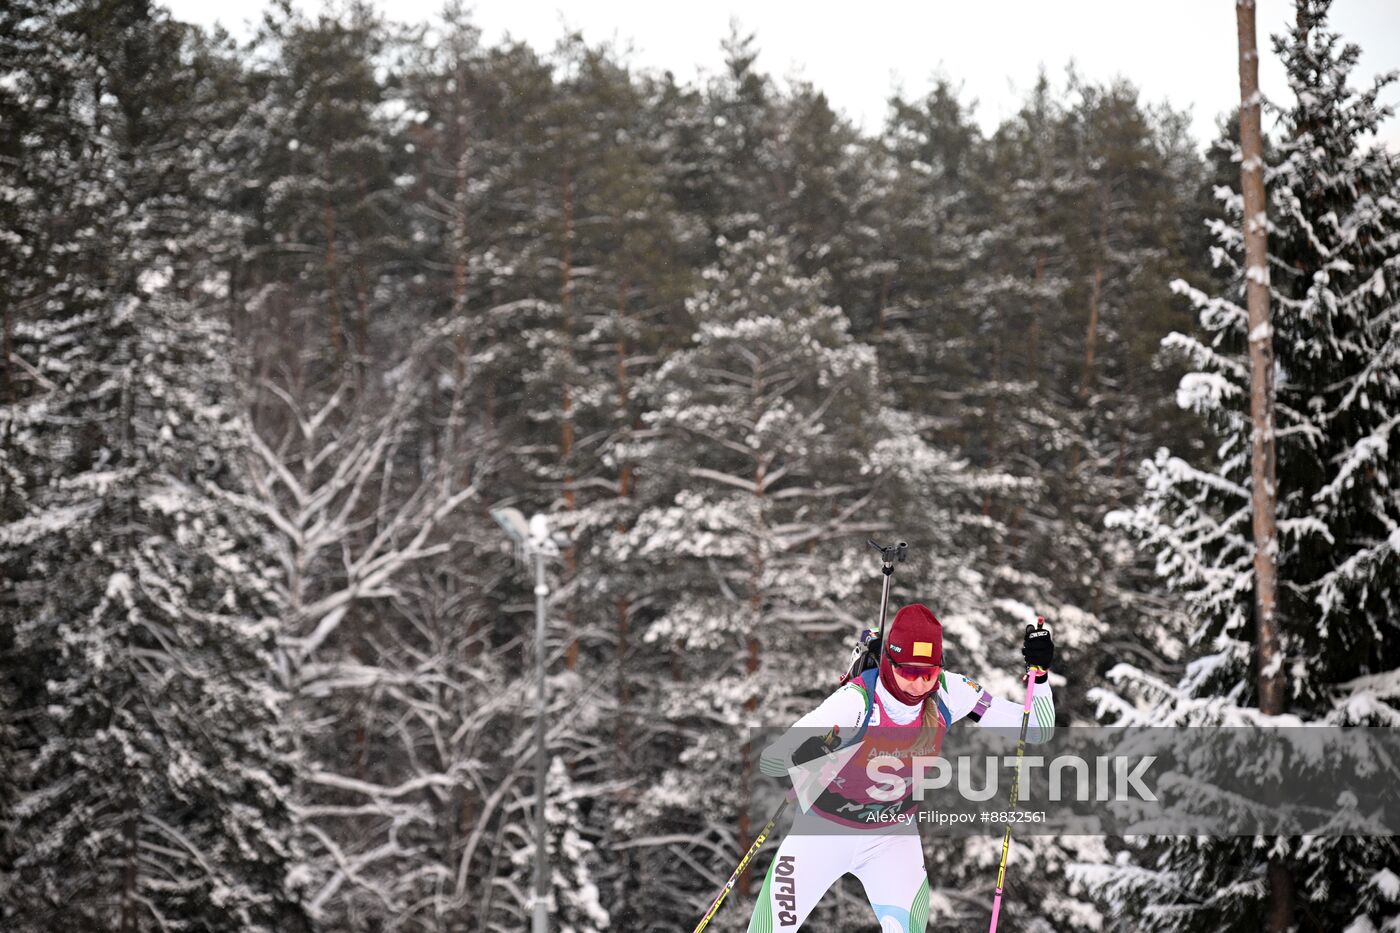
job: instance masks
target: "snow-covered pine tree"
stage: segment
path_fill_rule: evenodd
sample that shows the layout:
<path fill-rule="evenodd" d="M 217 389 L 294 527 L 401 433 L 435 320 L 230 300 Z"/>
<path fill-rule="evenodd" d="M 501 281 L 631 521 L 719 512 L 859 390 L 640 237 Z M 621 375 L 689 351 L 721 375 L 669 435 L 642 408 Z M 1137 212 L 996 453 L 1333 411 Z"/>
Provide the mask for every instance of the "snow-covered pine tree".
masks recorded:
<path fill-rule="evenodd" d="M 1072 111 L 1057 99 L 1048 77 L 1042 73 L 1015 116 L 1003 122 L 988 141 L 982 209 L 974 216 L 975 246 L 962 288 L 969 327 L 968 404 L 954 410 L 963 416 L 961 428 L 973 441 L 967 453 L 977 462 L 1003 464 L 1023 475 L 1028 490 L 986 498 L 983 511 L 999 517 L 1005 530 L 994 539 L 993 592 L 1036 607 L 1058 626 L 1057 641 L 1067 647 L 1091 643 L 1100 632 L 1080 581 L 1092 576 L 1074 534 L 1073 509 L 1065 492 L 1082 487 L 1082 471 L 1069 469 L 1070 459 L 1082 451 L 1085 429 L 1064 374 L 1079 345 L 1077 323 L 1082 316 L 1072 293 L 1079 257 L 1073 235 L 1090 184 L 1080 154 L 1083 146 Z"/>
<path fill-rule="evenodd" d="M 1121 503 L 1132 482 L 1132 465 L 1169 435 L 1171 420 L 1160 417 L 1170 374 L 1151 364 L 1162 336 L 1190 322 L 1165 285 L 1195 261 L 1184 253 L 1187 197 L 1200 185 L 1201 165 L 1186 130 L 1186 117 L 1164 105 L 1151 106 L 1124 80 L 1101 86 L 1071 77 L 1070 90 L 1078 98 L 1057 123 L 1065 151 L 1048 155 L 1068 159 L 1075 175 L 1051 200 L 1053 206 L 1041 223 L 1058 217 L 1061 243 L 1042 253 L 1067 286 L 1049 320 L 1062 322 L 1040 337 L 1042 353 L 1033 401 L 1040 422 L 1025 453 L 1035 460 L 1045 493 L 1027 509 L 1028 563 L 1054 583 L 1060 599 L 1084 612 L 1074 627 L 1093 631 L 1095 641 L 1115 629 L 1106 621 L 1121 617 L 1150 578 L 1141 562 L 1120 563 L 1097 534 L 1105 512 Z"/>
<path fill-rule="evenodd" d="M 1204 418 L 1220 443 L 1213 462 L 1188 462 L 1164 449 L 1144 465 L 1145 494 L 1135 508 L 1113 514 L 1109 524 L 1126 529 L 1156 559 L 1158 572 L 1199 623 L 1189 637 L 1199 654 L 1175 685 L 1123 664 L 1111 672 L 1126 694 L 1097 691 L 1101 712 L 1119 721 L 1188 726 L 1311 723 L 1392 726 L 1400 721 L 1400 633 L 1392 610 L 1400 589 L 1400 496 L 1392 485 L 1398 459 L 1390 436 L 1400 420 L 1400 318 L 1396 274 L 1400 267 L 1400 179 L 1395 155 L 1369 141 L 1387 110 L 1376 101 L 1389 76 L 1360 92 L 1348 82 L 1360 52 L 1327 29 L 1328 0 L 1300 0 L 1295 29 L 1274 44 L 1287 69 L 1293 95 L 1268 172 L 1270 283 L 1277 367 L 1278 555 L 1287 716 L 1263 717 L 1257 709 L 1254 646 L 1248 395 L 1239 194 L 1221 190 L 1228 218 L 1215 221 L 1214 263 L 1233 273 L 1231 291 L 1215 297 L 1177 282 L 1200 312 L 1201 336 L 1171 335 L 1166 346 L 1184 353 L 1194 369 L 1181 380 L 1177 402 Z M 1371 932 L 1400 924 L 1394 869 L 1400 851 L 1390 839 L 1316 838 L 1301 840 L 1176 840 L 1148 847 L 1119 869 L 1084 868 L 1084 877 L 1133 919 L 1132 929 L 1179 929 L 1184 922 L 1224 930 L 1259 929 L 1268 905 L 1263 873 L 1270 857 L 1283 860 L 1293 877 L 1297 914 L 1313 928 Z"/>
<path fill-rule="evenodd" d="M 826 274 L 831 298 L 852 320 L 853 334 L 866 329 L 854 320 L 857 313 L 867 319 L 872 302 L 871 277 L 865 272 L 866 257 L 879 249 L 878 241 L 884 231 L 873 225 L 869 212 L 876 207 L 869 195 L 873 150 L 847 116 L 833 106 L 823 91 L 807 82 L 794 82 L 782 102 L 775 132 L 780 143 L 781 172 L 778 177 L 778 201 L 766 219 L 771 228 L 782 230 L 790 241 L 799 271 L 806 275 Z"/>
<path fill-rule="evenodd" d="M 573 782 L 562 759 L 554 758 L 550 766 L 546 807 L 547 837 L 553 899 L 549 915 L 561 933 L 603 933 L 612 929 L 610 913 L 592 874 L 603 865 L 604 858 L 588 835 L 589 829 L 580 804 L 595 794 L 589 787 L 580 787 Z M 527 848 L 532 866 L 533 850 Z"/>
<path fill-rule="evenodd" d="M 1377 103 L 1380 92 L 1396 75 L 1383 76 L 1369 89 L 1357 92 L 1347 81 L 1361 51 L 1326 28 L 1330 0 L 1301 0 L 1292 36 L 1274 38 L 1275 49 L 1286 65 L 1295 102 L 1283 119 L 1288 139 L 1282 144 L 1270 212 L 1271 277 L 1281 339 L 1276 339 L 1281 402 L 1287 405 L 1299 436 L 1296 455 L 1280 460 L 1279 483 L 1290 518 L 1297 516 L 1282 549 L 1291 593 L 1283 605 L 1295 672 L 1304 669 L 1290 708 L 1337 723 L 1400 726 L 1400 623 L 1394 611 L 1400 596 L 1400 492 L 1392 479 L 1400 469 L 1400 240 L 1400 159 L 1373 138 L 1390 109 Z"/>
<path fill-rule="evenodd" d="M 376 367 L 377 344 L 404 324 L 391 267 L 408 248 L 397 238 L 410 227 L 397 212 L 412 175 L 399 172 L 404 156 L 400 121 L 405 102 L 390 95 L 390 28 L 368 2 L 352 0 L 309 17 L 288 3 L 275 3 L 263 20 L 248 55 L 244 90 L 251 101 L 232 143 L 239 148 L 240 206 L 250 221 L 239 284 L 250 301 L 240 320 L 242 338 L 262 345 L 262 370 L 330 394 L 345 369 L 361 378 Z"/>
<path fill-rule="evenodd" d="M 39 197 L 16 199 L 18 239 L 6 238 L 27 274 L 15 280 L 26 314 L 15 324 L 5 366 L 19 384 L 0 412 L 6 454 L 0 552 L 4 570 L 3 620 L 15 641 L 0 663 L 19 703 L 3 712 L 17 743 L 10 835 L 14 854 L 3 882 L 6 930 L 103 929 L 294 931 L 305 927 L 288 789 L 292 767 L 277 721 L 282 697 L 270 685 L 276 605 L 261 523 L 240 504 L 243 437 L 227 334 L 210 307 L 225 285 L 208 258 L 224 248 L 202 197 L 220 195 L 219 129 L 204 80 L 211 64 L 193 35 L 145 3 L 75 3 L 10 5 L 4 14 L 6 92 L 35 111 L 22 147 L 23 187 Z"/>
<path fill-rule="evenodd" d="M 777 177 L 782 160 L 777 152 L 778 92 L 771 78 L 754 66 L 759 54 L 755 35 L 742 33 L 735 23 L 722 44 L 725 68 L 698 88 L 675 84 L 669 73 L 657 106 L 667 126 L 669 190 L 696 235 L 686 238 L 696 253 L 687 253 L 695 270 L 717 260 L 719 238 L 740 241 L 749 231 L 766 225 L 758 206 L 769 204 L 779 185 Z"/>
<path fill-rule="evenodd" d="M 240 423 L 227 406 L 234 389 L 220 329 L 178 297 L 151 293 L 70 323 L 21 329 L 19 348 L 55 386 L 43 396 L 44 417 L 19 428 L 21 440 L 68 455 L 54 458 L 50 482 L 37 489 L 24 516 L 4 529 L 5 559 L 25 566 L 33 576 L 16 602 L 20 618 L 11 665 L 47 674 L 37 709 L 20 710 L 26 735 L 38 746 L 22 767 L 13 832 L 22 852 L 13 879 L 26 893 L 12 929 L 49 929 L 57 917 L 78 926 L 131 916 L 131 923 L 247 930 L 294 930 L 301 912 L 292 883 L 291 815 L 286 794 L 292 770 L 276 720 L 283 698 L 269 683 L 276 625 L 261 527 L 226 495 L 241 490 L 235 464 Z"/>
<path fill-rule="evenodd" d="M 610 598 L 578 579 L 581 551 L 590 546 L 591 525 L 609 518 L 589 511 L 595 503 L 608 513 L 624 480 L 611 447 L 631 430 L 635 417 L 629 398 L 632 385 L 654 362 L 653 348 L 667 318 L 657 313 L 661 300 L 677 307 L 682 297 L 670 262 L 674 249 L 674 212 L 660 172 L 658 146 L 649 136 L 640 90 L 614 48 L 588 45 L 577 34 L 561 42 L 553 57 L 556 81 L 546 110 L 537 222 L 554 235 L 534 263 L 535 280 L 523 284 L 550 298 L 548 311 L 525 336 L 533 352 L 523 364 L 528 413 L 544 441 L 526 457 L 536 485 L 550 494 L 560 529 L 577 531 L 562 558 L 558 613 L 569 632 L 563 660 L 567 671 L 577 668 L 586 641 L 596 646 L 611 639 L 617 609 Z"/>
<path fill-rule="evenodd" d="M 893 96 L 880 143 L 883 172 L 889 179 L 885 196 L 885 228 L 879 238 L 881 274 L 877 282 L 876 312 L 866 331 L 880 350 L 882 367 L 901 376 L 893 386 L 901 403 L 912 410 L 941 411 L 945 416 L 936 426 L 952 442 L 968 429 L 996 419 L 984 396 L 993 366 L 986 358 L 988 341 L 978 338 L 988 326 L 970 305 L 968 289 L 983 261 L 978 244 L 996 235 L 988 223 L 992 182 L 984 171 L 981 133 L 949 83 L 941 80 L 919 101 Z"/>
<path fill-rule="evenodd" d="M 544 475 L 562 525 L 574 544 L 561 563 L 561 601 L 571 615 L 560 614 L 570 630 L 563 655 L 568 676 L 558 680 L 565 704 L 595 714 L 569 717 L 559 738 L 569 779 L 581 794 L 592 784 L 594 797 L 579 808 L 578 834 L 597 839 L 601 850 L 617 840 L 616 821 L 641 791 L 634 769 L 639 761 L 653 766 L 647 735 L 651 727 L 638 711 L 653 708 L 655 673 L 635 661 L 651 650 L 640 643 L 638 594 L 649 589 L 645 564 L 613 560 L 612 537 L 634 523 L 642 504 L 634 497 L 638 471 L 636 433 L 643 428 L 638 386 L 687 335 L 682 303 L 694 272 L 678 260 L 683 233 L 679 214 L 666 188 L 664 133 L 648 110 L 649 85 L 636 79 L 614 48 L 587 47 L 576 41 L 562 47 L 558 108 L 571 155 L 569 163 L 574 192 L 570 256 L 575 268 L 568 298 L 568 326 L 548 347 L 555 360 L 530 375 L 541 382 L 534 398 L 557 396 L 549 377 L 573 361 L 570 420 L 575 439 L 570 463 L 548 464 Z M 597 865 L 559 866 L 559 870 L 595 871 L 594 881 L 614 916 L 646 913 L 646 896 L 633 885 L 638 851 L 622 849 L 595 860 Z M 562 855 L 583 851 L 572 845 Z M 561 336 L 573 344 L 565 351 Z"/>
<path fill-rule="evenodd" d="M 80 257 L 100 249 L 102 230 L 87 221 L 102 214 L 105 193 L 94 175 L 101 167 L 79 157 L 90 127 L 71 118 L 82 81 L 83 58 L 54 54 L 80 42 L 79 30 L 44 12 L 45 2 L 23 0 L 0 7 L 0 69 L 11 78 L 0 84 L 0 121 L 8 130 L 0 136 L 0 326 L 0 470 L 0 526 L 10 527 L 30 512 L 37 486 L 41 486 L 40 452 L 26 447 L 19 429 L 28 406 L 44 389 L 27 368 L 34 362 L 16 352 L 16 333 L 42 319 L 48 302 L 67 305 L 98 284 Z M 0 774 L 14 776 L 29 753 L 18 712 L 37 703 L 39 684 L 16 677 L 15 625 L 19 621 L 17 595 L 32 575 L 13 560 L 4 560 L 0 582 L 0 702 Z M 0 871 L 0 918 L 9 918 L 21 895 L 12 878 L 15 836 L 8 823 L 10 807 L 20 790 L 15 779 L 0 781 Z M 74 223 L 45 223 L 45 210 Z"/>

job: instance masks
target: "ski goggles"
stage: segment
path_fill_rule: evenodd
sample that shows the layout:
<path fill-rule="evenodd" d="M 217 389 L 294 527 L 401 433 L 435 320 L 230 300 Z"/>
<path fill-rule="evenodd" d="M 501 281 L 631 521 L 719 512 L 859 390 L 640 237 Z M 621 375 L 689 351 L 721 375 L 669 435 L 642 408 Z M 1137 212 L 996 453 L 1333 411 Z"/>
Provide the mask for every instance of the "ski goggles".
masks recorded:
<path fill-rule="evenodd" d="M 906 663 L 893 663 L 892 666 L 895 672 L 905 679 L 922 681 L 936 679 L 940 670 L 940 666 Z"/>

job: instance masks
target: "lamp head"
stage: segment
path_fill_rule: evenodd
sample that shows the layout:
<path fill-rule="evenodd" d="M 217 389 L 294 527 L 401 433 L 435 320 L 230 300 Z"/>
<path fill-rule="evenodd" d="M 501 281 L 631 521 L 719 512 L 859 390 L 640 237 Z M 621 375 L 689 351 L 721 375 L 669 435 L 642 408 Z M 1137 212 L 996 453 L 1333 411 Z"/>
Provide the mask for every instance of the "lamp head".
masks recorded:
<path fill-rule="evenodd" d="M 523 515 L 518 509 L 512 507 L 492 508 L 491 513 L 493 518 L 513 541 L 518 545 L 525 545 L 531 537 L 531 530 Z"/>
<path fill-rule="evenodd" d="M 540 513 L 535 514 L 527 521 L 518 509 L 511 507 L 491 509 L 491 515 L 511 539 L 517 550 L 517 556 L 536 555 L 547 557 L 555 557 L 560 553 L 559 544 L 551 533 L 547 515 Z"/>

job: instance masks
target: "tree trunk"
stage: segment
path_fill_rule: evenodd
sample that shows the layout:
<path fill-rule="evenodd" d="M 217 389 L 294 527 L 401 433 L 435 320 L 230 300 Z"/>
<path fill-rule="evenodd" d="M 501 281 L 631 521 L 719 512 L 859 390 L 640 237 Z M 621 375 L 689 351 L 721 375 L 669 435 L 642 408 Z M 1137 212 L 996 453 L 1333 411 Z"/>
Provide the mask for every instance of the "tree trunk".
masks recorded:
<path fill-rule="evenodd" d="M 565 368 L 562 381 L 560 459 L 562 470 L 564 503 L 566 511 L 574 511 L 576 507 L 575 479 L 572 467 L 572 456 L 574 441 L 573 402 L 568 370 L 572 363 L 574 334 L 571 307 L 572 273 L 573 203 L 574 194 L 571 168 L 566 165 L 563 178 L 562 243 L 560 302 L 563 321 Z M 577 631 L 577 618 L 572 604 L 566 604 L 563 610 L 569 640 L 565 653 L 565 668 L 572 670 L 577 665 L 579 650 Z M 564 585 L 575 577 L 577 565 L 576 547 L 570 545 L 563 554 L 563 566 Z"/>
<path fill-rule="evenodd" d="M 631 602 L 626 595 L 614 600 L 617 646 L 616 650 L 617 664 L 616 686 L 618 715 L 615 726 L 615 748 L 618 764 L 625 766 L 629 758 L 630 746 L 628 731 L 630 727 L 630 687 L 627 674 L 627 656 L 630 646 L 630 620 Z"/>
<path fill-rule="evenodd" d="M 882 279 L 880 294 L 878 304 L 877 331 L 876 339 L 877 347 L 883 343 L 886 331 L 887 308 L 891 282 L 891 273 L 887 272 Z"/>
<path fill-rule="evenodd" d="M 745 672 L 751 683 L 760 666 L 761 646 L 756 634 L 763 607 L 763 588 L 764 558 L 761 552 L 755 551 L 751 570 L 749 600 L 751 622 L 745 648 Z M 750 820 L 750 811 L 752 803 L 753 749 L 750 740 L 743 742 L 739 793 L 738 836 L 738 848 L 740 853 L 746 852 L 753 840 Z M 756 464 L 754 479 L 754 496 L 760 500 L 765 496 L 766 476 L 768 463 L 761 457 Z M 749 894 L 750 874 L 747 867 L 737 880 L 737 889 L 742 893 Z M 750 696 L 743 705 L 750 722 L 757 709 L 757 697 Z M 762 373 L 755 373 L 755 392 L 763 383 Z M 758 502 L 759 514 L 762 515 L 762 503 Z"/>
<path fill-rule="evenodd" d="M 746 852 L 753 840 L 749 811 L 752 805 L 753 751 L 751 741 L 745 740 L 743 747 L 743 756 L 741 764 L 740 795 L 738 826 L 738 849 L 740 853 Z M 756 560 L 752 578 L 750 601 L 751 617 L 756 625 L 762 609 L 761 576 L 763 571 L 761 560 Z M 760 668 L 760 644 L 756 635 L 750 634 L 746 641 L 745 671 L 751 678 Z M 750 893 L 750 874 L 747 867 L 736 882 L 737 889 L 744 894 Z M 757 709 L 757 699 L 751 696 L 744 704 L 746 712 L 751 716 Z"/>
<path fill-rule="evenodd" d="M 1003 367 L 1003 337 L 1004 327 L 998 327 L 997 334 L 994 339 L 990 374 L 991 390 L 987 411 L 986 435 L 988 439 L 988 459 L 990 464 L 998 464 L 1002 462 L 1000 419 L 1000 405 L 1003 389 L 1000 385 Z M 982 516 L 989 517 L 993 510 L 993 494 L 989 491 L 984 493 L 982 505 Z"/>
<path fill-rule="evenodd" d="M 122 892 L 119 926 L 122 933 L 135 933 L 138 929 L 136 900 L 139 877 L 139 825 L 135 800 L 128 804 L 133 808 L 124 821 L 123 831 L 126 847 L 123 869 Z"/>
<path fill-rule="evenodd" d="M 1084 373 L 1079 392 L 1081 400 L 1087 400 L 1091 394 L 1093 380 L 1097 333 L 1099 318 L 1102 281 L 1102 265 L 1096 262 L 1090 300 L 1090 313 L 1086 337 Z"/>
<path fill-rule="evenodd" d="M 0 292 L 0 332 L 0 368 L 0 403 L 11 404 L 17 397 L 13 389 L 11 372 L 14 365 L 13 346 L 13 332 L 11 302 L 8 295 Z"/>
<path fill-rule="evenodd" d="M 1044 254 L 1037 255 L 1033 283 L 1033 291 L 1035 298 L 1032 304 L 1029 331 L 1029 375 L 1039 386 L 1039 365 L 1041 318 L 1043 308 L 1040 293 L 1046 266 L 1046 258 Z"/>
<path fill-rule="evenodd" d="M 468 328 L 465 324 L 468 293 L 469 247 L 468 206 L 469 160 L 466 138 L 466 118 L 459 100 L 455 126 L 455 143 L 457 154 L 454 167 L 454 212 L 452 234 L 453 270 L 451 319 L 461 322 L 456 341 L 456 380 L 459 387 L 464 386 L 468 375 L 467 362 L 469 355 Z"/>
<path fill-rule="evenodd" d="M 630 619 L 631 603 L 630 594 L 625 594 L 615 599 L 618 717 L 617 721 L 616 750 L 618 763 L 625 765 L 628 759 L 629 744 L 628 740 L 630 692 L 627 670 L 627 657 L 630 646 Z M 624 280 L 618 300 L 618 324 L 615 345 L 615 373 L 618 395 L 618 419 L 628 436 L 633 425 L 630 410 L 630 398 L 627 371 L 626 319 L 627 313 L 627 284 Z M 625 460 L 619 467 L 617 488 L 619 501 L 631 498 L 634 479 L 634 464 Z M 617 528 L 620 533 L 626 531 L 627 521 L 620 519 Z"/>
<path fill-rule="evenodd" d="M 1265 186 L 1254 0 L 1236 0 L 1241 106 L 1240 116 L 1241 182 L 1243 198 L 1250 375 L 1252 515 L 1257 639 L 1259 709 L 1268 716 L 1284 712 L 1281 647 L 1277 605 L 1276 458 L 1274 433 L 1273 336 L 1270 318 Z M 1269 862 L 1269 889 L 1268 930 L 1281 933 L 1294 927 L 1292 881 L 1284 861 L 1276 857 Z"/>
<path fill-rule="evenodd" d="M 369 289 L 364 272 L 364 262 L 351 264 L 351 275 L 356 301 L 356 341 L 357 345 L 354 356 L 354 374 L 357 394 L 362 394 L 367 367 L 370 356 L 370 348 L 368 295 Z"/>
<path fill-rule="evenodd" d="M 454 214 L 452 232 L 452 266 L 451 319 L 458 324 L 454 356 L 454 378 L 458 396 L 465 396 L 469 379 L 476 376 L 468 370 L 472 346 L 469 337 L 471 330 L 467 323 L 469 288 L 469 241 L 468 210 L 469 160 L 462 123 L 465 119 L 459 116 L 457 140 L 458 153 L 454 170 Z M 470 464 L 463 457 L 461 481 L 465 484 L 470 482 Z M 456 451 L 449 451 L 448 456 L 455 456 Z"/>
<path fill-rule="evenodd" d="M 324 257 L 324 268 L 327 279 L 329 300 L 326 309 L 328 334 L 330 340 L 334 365 L 338 374 L 343 364 L 343 339 L 341 329 L 341 311 L 337 275 L 337 262 L 335 248 L 336 225 L 333 208 L 330 204 L 325 204 L 322 213 L 323 231 L 326 238 Z"/>
<path fill-rule="evenodd" d="M 1260 710 L 1270 715 L 1284 711 L 1280 640 L 1276 612 L 1276 470 L 1274 432 L 1273 335 L 1270 321 L 1265 196 L 1253 0 L 1238 0 L 1237 7 L 1239 29 L 1241 108 L 1240 128 L 1242 153 L 1241 175 L 1245 216 L 1244 220 L 1251 385 L 1252 451 L 1251 455 L 1256 610 L 1258 634 Z"/>

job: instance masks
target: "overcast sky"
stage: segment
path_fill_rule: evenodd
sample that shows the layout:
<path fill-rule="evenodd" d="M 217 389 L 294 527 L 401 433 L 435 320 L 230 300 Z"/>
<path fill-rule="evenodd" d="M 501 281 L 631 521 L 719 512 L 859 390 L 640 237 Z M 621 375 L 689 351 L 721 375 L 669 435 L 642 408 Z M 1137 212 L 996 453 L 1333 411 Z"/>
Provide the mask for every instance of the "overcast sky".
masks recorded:
<path fill-rule="evenodd" d="M 1192 110 L 1195 135 L 1203 143 L 1214 137 L 1217 117 L 1239 100 L 1234 0 L 1175 0 L 1161 3 L 1130 0 L 1011 0 L 982 4 L 950 0 L 835 2 L 829 0 L 673 3 L 641 0 L 482 0 L 473 7 L 488 42 L 508 35 L 549 50 L 568 26 L 594 41 L 612 39 L 633 47 L 632 61 L 641 67 L 669 69 L 684 80 L 722 68 L 720 43 L 733 19 L 758 38 L 759 66 L 778 77 L 797 76 L 812 81 L 840 109 L 870 132 L 883 123 L 887 97 L 896 86 L 916 97 L 941 73 L 962 86 L 964 101 L 978 101 L 975 116 L 987 132 L 1015 110 L 1043 64 L 1059 84 L 1070 61 L 1090 80 L 1125 76 L 1141 88 L 1145 98 Z M 1335 0 L 1331 26 L 1363 48 L 1356 84 L 1368 85 L 1374 74 L 1400 68 L 1400 0 Z M 243 36 L 265 5 L 259 0 L 165 0 L 178 18 L 209 25 L 216 20 Z M 1267 96 L 1285 101 L 1288 89 L 1267 37 L 1292 21 L 1292 0 L 1258 0 L 1261 81 Z M 396 20 L 431 20 L 442 0 L 380 0 Z M 1390 147 L 1400 151 L 1400 122 L 1392 117 L 1381 134 Z M 1382 99 L 1400 110 L 1400 89 L 1392 86 Z M 315 0 L 295 0 L 301 10 L 319 9 Z"/>

